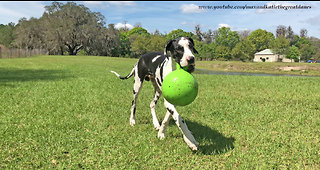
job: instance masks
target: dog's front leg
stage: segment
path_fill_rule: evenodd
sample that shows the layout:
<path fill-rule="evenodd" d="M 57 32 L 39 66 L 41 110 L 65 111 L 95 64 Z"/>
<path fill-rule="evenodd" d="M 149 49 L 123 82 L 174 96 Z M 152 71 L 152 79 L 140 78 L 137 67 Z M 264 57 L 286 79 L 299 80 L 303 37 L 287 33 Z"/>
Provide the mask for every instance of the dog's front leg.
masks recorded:
<path fill-rule="evenodd" d="M 165 137 L 165 133 L 164 135 L 167 126 L 169 122 L 171 115 L 172 114 L 168 111 L 167 111 L 165 116 L 159 129 L 158 136 L 159 139 L 164 139 Z"/>
<path fill-rule="evenodd" d="M 194 150 L 195 152 L 198 148 L 198 144 L 194 137 L 188 128 L 185 122 L 178 113 L 173 105 L 165 100 L 165 106 L 167 110 L 167 113 L 163 122 L 158 133 L 158 137 L 160 138 L 164 138 L 164 133 L 165 127 L 168 123 L 169 117 L 170 119 L 170 114 L 171 114 L 176 124 L 181 132 L 182 132 L 185 143 L 186 142 L 190 149 Z"/>

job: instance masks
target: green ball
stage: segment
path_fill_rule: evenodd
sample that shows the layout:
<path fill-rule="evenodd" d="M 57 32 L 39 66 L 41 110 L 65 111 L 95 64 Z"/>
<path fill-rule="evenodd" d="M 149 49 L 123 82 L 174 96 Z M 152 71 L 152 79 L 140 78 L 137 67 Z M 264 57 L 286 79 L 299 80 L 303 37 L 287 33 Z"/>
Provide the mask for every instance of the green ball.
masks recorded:
<path fill-rule="evenodd" d="M 180 106 L 184 106 L 189 104 L 193 102 L 195 99 L 198 93 L 198 84 L 196 80 L 193 76 L 193 75 L 182 69 L 178 69 L 170 73 L 164 78 L 162 86 L 162 93 L 165 99 L 169 102 L 174 105 Z"/>

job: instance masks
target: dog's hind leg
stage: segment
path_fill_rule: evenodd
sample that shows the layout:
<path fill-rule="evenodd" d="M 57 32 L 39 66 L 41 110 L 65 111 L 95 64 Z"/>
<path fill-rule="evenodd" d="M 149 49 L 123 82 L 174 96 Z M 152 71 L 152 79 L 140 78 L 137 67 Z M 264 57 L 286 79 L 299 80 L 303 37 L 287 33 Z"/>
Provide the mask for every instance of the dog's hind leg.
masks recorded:
<path fill-rule="evenodd" d="M 160 126 L 158 119 L 156 115 L 156 110 L 155 112 L 157 102 L 161 95 L 161 91 L 154 78 L 152 78 L 150 79 L 154 87 L 155 93 L 154 97 L 150 104 L 151 113 L 152 115 L 154 128 L 157 130 L 159 130 Z"/>
<path fill-rule="evenodd" d="M 135 117 L 136 107 L 136 103 L 138 96 L 139 93 L 143 83 L 143 79 L 140 79 L 137 75 L 139 74 L 135 74 L 134 81 L 133 95 L 133 99 L 131 108 L 130 125 L 133 126 L 135 125 L 136 121 Z"/>

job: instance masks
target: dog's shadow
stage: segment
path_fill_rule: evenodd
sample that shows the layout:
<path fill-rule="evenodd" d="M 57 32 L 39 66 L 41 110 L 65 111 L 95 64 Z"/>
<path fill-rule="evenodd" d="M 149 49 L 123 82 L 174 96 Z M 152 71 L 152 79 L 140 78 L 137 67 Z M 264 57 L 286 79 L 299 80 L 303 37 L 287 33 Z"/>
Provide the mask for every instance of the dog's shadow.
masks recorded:
<path fill-rule="evenodd" d="M 206 155 L 213 155 L 225 153 L 233 149 L 234 149 L 234 143 L 235 139 L 232 137 L 226 137 L 218 131 L 214 130 L 207 126 L 199 124 L 200 123 L 190 121 L 186 121 L 187 125 L 192 132 L 199 144 L 199 152 Z"/>

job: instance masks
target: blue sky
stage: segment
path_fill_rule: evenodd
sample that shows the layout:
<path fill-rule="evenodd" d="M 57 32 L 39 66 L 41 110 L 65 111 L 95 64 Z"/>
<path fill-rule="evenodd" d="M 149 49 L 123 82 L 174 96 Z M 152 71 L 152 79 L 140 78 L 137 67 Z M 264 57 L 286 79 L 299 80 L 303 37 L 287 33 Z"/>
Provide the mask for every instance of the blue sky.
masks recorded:
<path fill-rule="evenodd" d="M 236 31 L 263 29 L 274 33 L 278 25 L 291 26 L 296 34 L 299 34 L 300 29 L 304 28 L 308 30 L 308 36 L 314 36 L 320 38 L 320 1 L 76 1 L 77 4 L 82 4 L 88 7 L 92 12 L 99 12 L 105 16 L 107 24 L 113 23 L 118 27 L 123 26 L 124 21 L 127 21 L 129 27 L 139 23 L 150 32 L 154 32 L 157 28 L 162 33 L 168 33 L 173 30 L 181 28 L 186 31 L 194 31 L 195 25 L 200 24 L 202 32 L 210 29 L 215 30 L 222 26 L 226 26 Z M 53 1 L 0 1 L 0 24 L 6 24 L 10 22 L 17 23 L 20 18 L 25 17 L 28 19 L 31 17 L 39 18 L 43 14 L 45 5 L 49 5 Z M 255 6 L 272 5 L 293 6 L 298 5 L 311 6 L 311 9 L 291 9 L 287 10 L 281 9 L 218 9 L 214 10 L 210 9 L 204 10 L 200 10 L 198 6 L 223 6 L 221 5 L 229 6 Z"/>

